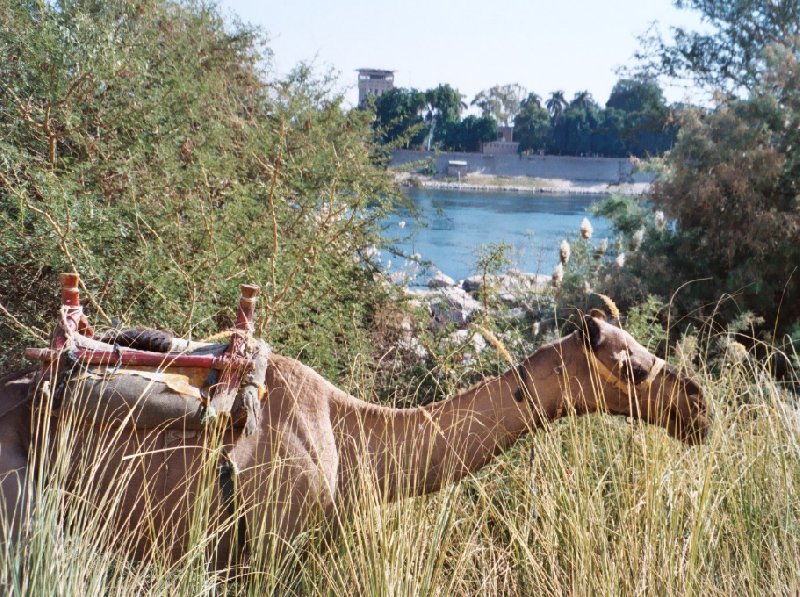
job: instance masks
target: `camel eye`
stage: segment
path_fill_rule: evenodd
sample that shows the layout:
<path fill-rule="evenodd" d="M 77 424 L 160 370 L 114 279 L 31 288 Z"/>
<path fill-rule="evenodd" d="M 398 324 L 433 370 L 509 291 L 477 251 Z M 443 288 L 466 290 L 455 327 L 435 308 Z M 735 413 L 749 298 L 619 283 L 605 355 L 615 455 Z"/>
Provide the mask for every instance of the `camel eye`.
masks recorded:
<path fill-rule="evenodd" d="M 648 371 L 643 367 L 637 364 L 631 364 L 632 381 L 634 384 L 638 384 L 642 382 L 646 379 L 648 375 Z"/>
<path fill-rule="evenodd" d="M 648 370 L 636 363 L 634 363 L 628 360 L 627 365 L 622 368 L 622 372 L 623 372 L 627 381 L 636 385 L 640 383 L 646 379 L 648 375 Z"/>

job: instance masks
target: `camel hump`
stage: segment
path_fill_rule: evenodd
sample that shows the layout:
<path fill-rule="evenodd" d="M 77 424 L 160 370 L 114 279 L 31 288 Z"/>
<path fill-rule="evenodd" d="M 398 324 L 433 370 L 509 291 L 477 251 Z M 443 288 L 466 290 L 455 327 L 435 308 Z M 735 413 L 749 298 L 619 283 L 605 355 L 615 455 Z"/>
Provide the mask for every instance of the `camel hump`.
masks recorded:
<path fill-rule="evenodd" d="M 110 344 L 114 344 L 137 350 L 166 353 L 172 350 L 174 335 L 173 333 L 165 330 L 142 328 L 131 328 L 133 329 L 113 330 L 105 335 L 100 341 Z"/>

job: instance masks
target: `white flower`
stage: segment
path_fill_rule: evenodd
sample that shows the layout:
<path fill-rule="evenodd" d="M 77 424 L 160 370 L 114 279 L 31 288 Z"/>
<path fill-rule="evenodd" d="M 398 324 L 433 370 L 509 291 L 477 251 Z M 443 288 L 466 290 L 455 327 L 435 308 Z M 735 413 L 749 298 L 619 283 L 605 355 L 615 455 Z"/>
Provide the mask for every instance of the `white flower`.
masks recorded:
<path fill-rule="evenodd" d="M 560 256 L 561 264 L 566 265 L 569 261 L 571 253 L 571 248 L 567 240 L 565 239 L 561 241 L 560 248 Z"/>
<path fill-rule="evenodd" d="M 665 215 L 663 211 L 657 210 L 654 215 L 654 219 L 655 225 L 658 230 L 663 230 L 665 226 Z"/>
<path fill-rule="evenodd" d="M 641 246 L 644 237 L 645 231 L 643 228 L 638 230 L 633 234 L 632 239 L 632 250 L 638 250 Z"/>
<path fill-rule="evenodd" d="M 586 239 L 590 239 L 593 232 L 593 228 L 589 220 L 585 217 L 582 221 L 580 227 L 580 231 L 582 238 Z"/>
<path fill-rule="evenodd" d="M 553 271 L 552 278 L 553 285 L 556 287 L 560 287 L 562 280 L 563 282 L 564 270 L 563 265 L 560 263 L 556 265 Z"/>
<path fill-rule="evenodd" d="M 616 258 L 614 262 L 614 265 L 619 268 L 620 268 L 624 267 L 626 259 L 626 256 L 624 252 L 621 252 Z"/>
<path fill-rule="evenodd" d="M 607 238 L 603 238 L 597 246 L 595 250 L 594 257 L 598 259 L 602 257 L 606 252 L 608 250 L 609 242 Z"/>
<path fill-rule="evenodd" d="M 406 225 L 406 222 L 404 221 L 400 221 L 398 222 L 398 226 L 400 229 L 404 229 Z"/>

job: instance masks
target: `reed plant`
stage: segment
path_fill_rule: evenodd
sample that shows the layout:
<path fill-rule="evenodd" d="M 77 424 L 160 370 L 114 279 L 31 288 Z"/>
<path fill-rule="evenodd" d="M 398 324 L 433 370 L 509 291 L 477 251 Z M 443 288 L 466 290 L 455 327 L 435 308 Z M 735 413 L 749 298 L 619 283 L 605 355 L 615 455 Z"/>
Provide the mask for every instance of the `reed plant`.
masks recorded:
<path fill-rule="evenodd" d="M 165 533 L 154 516 L 144 516 L 131 530 L 122 532 L 110 522 L 120 509 L 127 479 L 137 471 L 133 465 L 103 484 L 104 442 L 98 437 L 96 451 L 80 459 L 71 448 L 78 422 L 65 420 L 39 476 L 28 481 L 37 497 L 22 540 L 0 553 L 0 578 L 10 594 L 116 595 L 233 594 L 363 595 L 698 594 L 796 594 L 800 587 L 800 415 L 784 383 L 776 382 L 770 368 L 773 354 L 759 360 L 746 351 L 731 350 L 712 362 L 705 347 L 687 342 L 672 360 L 700 359 L 700 379 L 714 414 L 714 425 L 706 444 L 689 448 L 668 437 L 663 430 L 602 415 L 567 418 L 531 435 L 479 473 L 432 496 L 384 503 L 367 474 L 357 480 L 356 503 L 330 527 L 312 525 L 287 546 L 265 528 L 252 530 L 251 555 L 244 564 L 216 572 L 211 565 L 214 544 L 229 528 L 214 526 L 212 491 L 200 491 L 195 498 L 187 552 L 176 563 L 158 539 L 145 559 L 136 562 L 131 556 L 138 532 L 157 538 Z M 217 482 L 213 467 L 198 470 L 208 488 Z M 76 485 L 67 482 L 69 467 L 78 467 L 83 482 Z M 0 514 L 0 524 L 9 525 L 8 515 Z M 277 508 L 278 504 L 260 504 L 257 508 Z M 368 389 L 360 398 L 374 399 Z"/>

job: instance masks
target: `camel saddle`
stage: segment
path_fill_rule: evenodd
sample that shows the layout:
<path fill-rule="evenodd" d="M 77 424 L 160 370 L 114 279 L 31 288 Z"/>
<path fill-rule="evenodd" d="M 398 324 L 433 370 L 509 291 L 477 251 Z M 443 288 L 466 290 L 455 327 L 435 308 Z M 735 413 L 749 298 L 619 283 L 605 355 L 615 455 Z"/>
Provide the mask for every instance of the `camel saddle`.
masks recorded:
<path fill-rule="evenodd" d="M 97 339 L 80 306 L 79 278 L 76 273 L 61 274 L 61 317 L 52 334 L 49 348 L 28 348 L 25 357 L 43 363 L 31 390 L 37 404 L 50 406 L 54 413 L 70 412 L 93 424 L 114 424 L 144 429 L 159 428 L 199 429 L 218 419 L 251 435 L 258 429 L 262 402 L 266 393 L 264 384 L 270 349 L 264 341 L 253 338 L 253 315 L 259 287 L 242 284 L 236 322 L 227 344 L 201 343 L 173 337 L 168 331 L 147 329 L 114 330 Z"/>

